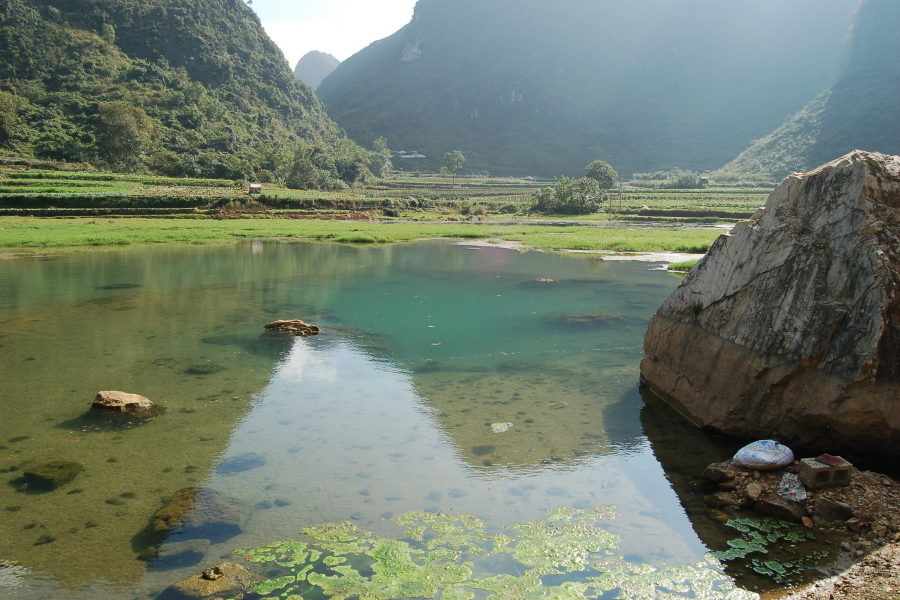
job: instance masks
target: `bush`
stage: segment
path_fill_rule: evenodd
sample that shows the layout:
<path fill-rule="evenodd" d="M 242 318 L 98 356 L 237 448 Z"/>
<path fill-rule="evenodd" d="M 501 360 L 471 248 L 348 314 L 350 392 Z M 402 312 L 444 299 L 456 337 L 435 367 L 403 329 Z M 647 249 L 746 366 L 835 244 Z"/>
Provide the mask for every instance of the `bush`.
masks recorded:
<path fill-rule="evenodd" d="M 698 174 L 690 172 L 680 174 L 675 180 L 660 186 L 665 189 L 699 189 L 701 186 L 701 181 Z"/>
<path fill-rule="evenodd" d="M 598 211 L 603 197 L 600 188 L 596 180 L 587 177 L 576 180 L 563 176 L 558 182 L 556 189 L 545 188 L 534 193 L 533 198 L 535 202 L 532 209 L 537 212 L 556 214 L 590 214 Z"/>
<path fill-rule="evenodd" d="M 601 189 L 611 189 L 615 187 L 618 182 L 618 173 L 607 163 L 601 160 L 597 160 L 588 165 L 585 171 L 585 178 L 591 179 L 597 182 Z"/>

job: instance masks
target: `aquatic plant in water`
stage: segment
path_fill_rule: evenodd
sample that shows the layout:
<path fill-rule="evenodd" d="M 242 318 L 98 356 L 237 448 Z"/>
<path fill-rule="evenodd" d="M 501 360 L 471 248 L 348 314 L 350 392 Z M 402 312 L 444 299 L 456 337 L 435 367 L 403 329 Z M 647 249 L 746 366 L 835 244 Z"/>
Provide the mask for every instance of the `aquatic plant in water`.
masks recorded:
<path fill-rule="evenodd" d="M 791 523 L 773 519 L 737 519 L 727 521 L 726 525 L 740 531 L 743 536 L 728 541 L 729 550 L 711 553 L 713 557 L 721 561 L 731 561 L 745 558 L 751 553 L 768 554 L 771 546 L 781 541 L 795 544 L 816 539 L 812 533 L 804 531 L 796 531 Z M 821 551 L 789 561 L 767 560 L 753 558 L 746 564 L 756 573 L 770 578 L 779 584 L 785 585 L 798 582 L 795 580 L 813 563 L 827 556 L 827 552 Z"/>
<path fill-rule="evenodd" d="M 758 595 L 736 588 L 715 557 L 709 554 L 704 562 L 676 567 L 661 567 L 625 562 L 616 552 L 620 538 L 597 525 L 615 516 L 612 506 L 587 510 L 559 507 L 546 512 L 544 520 L 518 523 L 491 535 L 485 523 L 473 515 L 442 515 L 418 511 L 404 514 L 395 520 L 409 541 L 386 539 L 361 530 L 349 522 L 308 527 L 301 532 L 312 541 L 282 541 L 260 548 L 234 551 L 250 562 L 262 564 L 271 578 L 257 585 L 252 591 L 261 597 L 294 600 L 325 596 L 333 599 L 388 600 L 392 598 L 440 598 L 444 600 L 472 600 L 475 589 L 490 593 L 487 600 L 591 600 L 618 590 L 618 597 L 645 600 L 681 597 L 730 600 L 756 600 Z M 544 582 L 546 577 L 564 578 L 557 586 Z"/>

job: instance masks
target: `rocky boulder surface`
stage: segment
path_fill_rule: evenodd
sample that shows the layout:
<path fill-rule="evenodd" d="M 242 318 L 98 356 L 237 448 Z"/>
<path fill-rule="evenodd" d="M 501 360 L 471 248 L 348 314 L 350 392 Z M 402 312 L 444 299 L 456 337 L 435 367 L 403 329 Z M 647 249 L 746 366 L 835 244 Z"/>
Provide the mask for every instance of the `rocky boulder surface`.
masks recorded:
<path fill-rule="evenodd" d="M 308 337 L 320 334 L 320 328 L 314 325 L 308 324 L 301 320 L 277 320 L 265 326 L 266 331 L 278 333 L 288 333 L 295 336 Z"/>
<path fill-rule="evenodd" d="M 900 157 L 856 151 L 806 174 L 793 174 L 769 196 L 765 207 L 717 241 L 650 321 L 644 342 L 643 379 L 656 392 L 697 423 L 735 436 L 770 438 L 797 445 L 839 451 L 846 448 L 889 457 L 900 457 L 900 194 Z"/>
<path fill-rule="evenodd" d="M 97 395 L 92 405 L 92 410 L 128 413 L 146 411 L 153 409 L 156 405 L 148 399 L 140 395 L 118 391 L 100 391 Z"/>
<path fill-rule="evenodd" d="M 205 599 L 228 600 L 240 600 L 248 594 L 248 590 L 261 581 L 261 577 L 254 575 L 240 565 L 225 562 L 206 570 L 201 574 L 191 576 L 172 585 L 159 595 L 157 600 L 201 600 Z"/>

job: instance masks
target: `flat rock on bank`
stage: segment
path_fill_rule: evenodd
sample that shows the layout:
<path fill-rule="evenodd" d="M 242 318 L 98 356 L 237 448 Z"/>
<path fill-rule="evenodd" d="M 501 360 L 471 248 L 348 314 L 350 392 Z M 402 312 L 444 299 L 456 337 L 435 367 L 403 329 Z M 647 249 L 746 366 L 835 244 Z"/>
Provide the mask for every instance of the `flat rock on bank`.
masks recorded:
<path fill-rule="evenodd" d="M 729 235 L 722 236 L 653 317 L 646 333 L 641 371 L 645 382 L 696 422 L 735 436 L 776 439 L 802 447 L 846 448 L 900 458 L 900 209 L 900 157 L 857 151 L 808 173 L 792 175 L 776 189 L 753 219 L 739 223 Z"/>

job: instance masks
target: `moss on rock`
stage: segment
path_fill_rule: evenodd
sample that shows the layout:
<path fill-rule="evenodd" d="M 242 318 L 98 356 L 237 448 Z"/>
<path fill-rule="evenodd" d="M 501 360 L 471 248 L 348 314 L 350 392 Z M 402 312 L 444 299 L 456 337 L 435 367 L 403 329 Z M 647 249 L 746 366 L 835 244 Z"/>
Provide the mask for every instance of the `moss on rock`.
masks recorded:
<path fill-rule="evenodd" d="M 31 468 L 27 470 L 23 473 L 23 478 L 30 487 L 40 489 L 53 490 L 58 488 L 73 480 L 84 468 L 82 464 L 68 461 L 54 461 Z"/>

